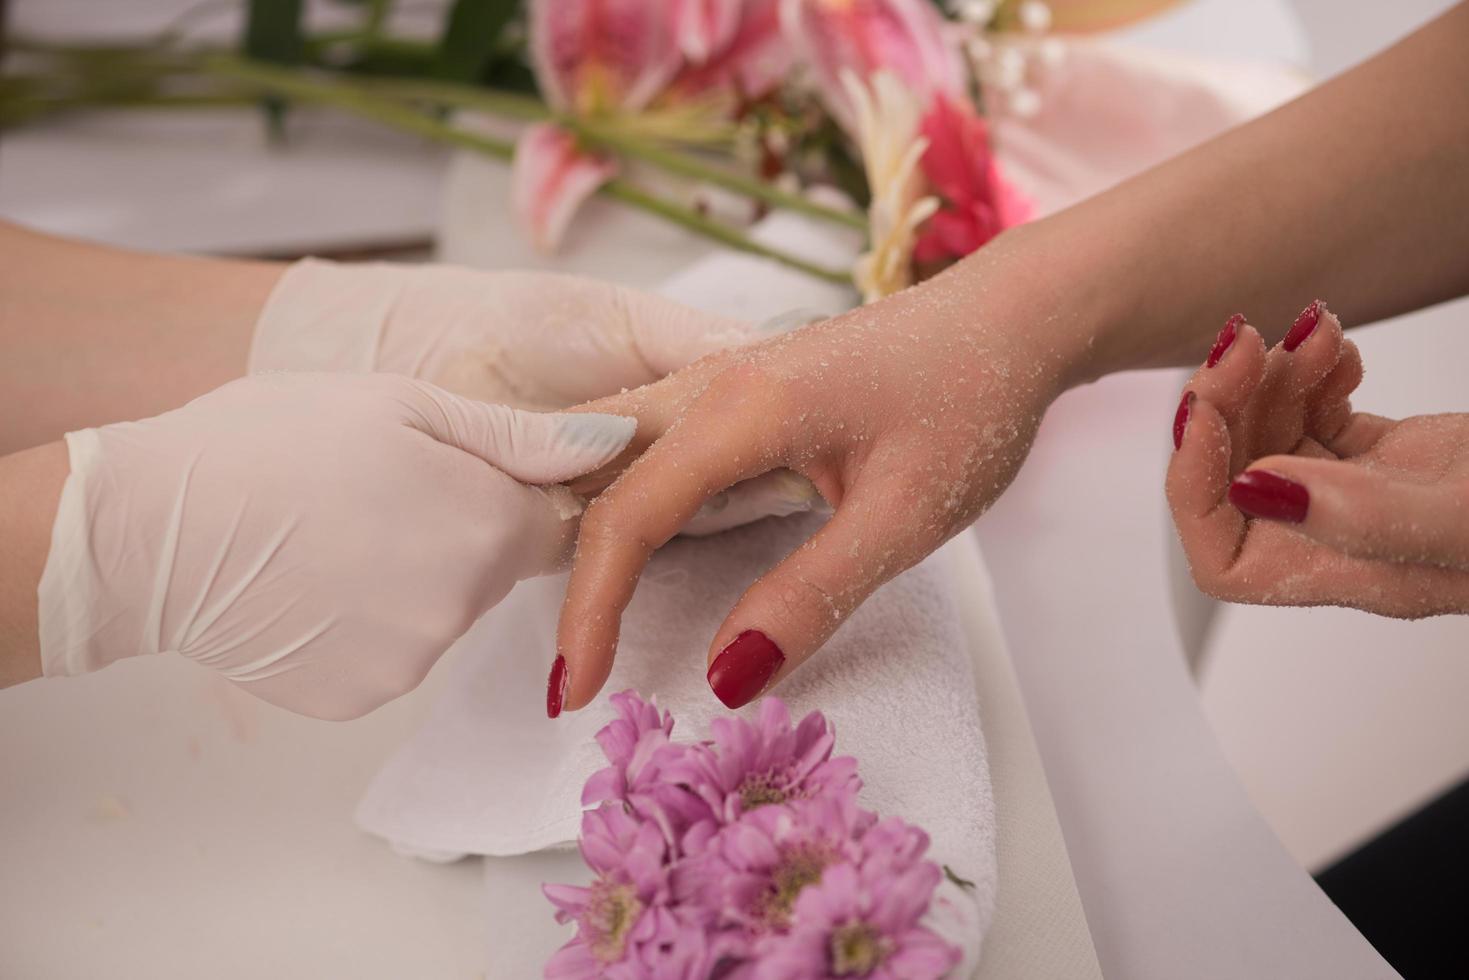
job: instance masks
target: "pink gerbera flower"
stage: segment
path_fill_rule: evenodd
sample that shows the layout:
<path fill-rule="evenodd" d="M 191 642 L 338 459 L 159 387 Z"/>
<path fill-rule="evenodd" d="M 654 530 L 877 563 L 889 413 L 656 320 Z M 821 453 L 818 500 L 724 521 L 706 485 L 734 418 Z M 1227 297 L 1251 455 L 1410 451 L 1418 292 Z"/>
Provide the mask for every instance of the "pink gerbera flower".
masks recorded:
<path fill-rule="evenodd" d="M 860 786 L 855 758 L 831 756 L 836 735 L 819 712 L 811 712 L 793 729 L 786 704 L 776 698 L 767 698 L 761 703 L 756 724 L 737 718 L 721 718 L 711 722 L 712 743 L 689 746 L 677 757 L 664 760 L 666 776 L 677 779 L 705 801 L 717 821 L 730 824 L 743 813 L 764 806 L 812 798 L 817 795 L 854 793 Z"/>

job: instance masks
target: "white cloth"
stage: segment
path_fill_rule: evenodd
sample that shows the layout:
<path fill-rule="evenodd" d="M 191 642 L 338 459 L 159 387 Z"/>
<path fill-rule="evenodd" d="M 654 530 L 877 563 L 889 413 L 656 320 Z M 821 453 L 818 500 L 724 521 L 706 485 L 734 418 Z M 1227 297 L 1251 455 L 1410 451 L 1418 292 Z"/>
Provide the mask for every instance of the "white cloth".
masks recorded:
<path fill-rule="evenodd" d="M 550 723 L 544 716 L 543 691 L 565 579 L 553 578 L 523 584 L 463 642 L 448 688 L 423 727 L 377 777 L 357 813 L 361 827 L 411 851 L 514 855 L 575 841 L 580 820 L 579 794 L 586 777 L 605 764 L 592 736 L 612 715 L 605 702 Z M 905 817 L 931 833 L 933 857 L 974 882 L 981 931 L 989 921 L 995 897 L 994 812 L 972 673 L 949 586 L 936 569 L 925 564 L 886 585 L 843 626 L 814 661 L 792 676 L 779 692 L 797 716 L 819 708 L 836 727 L 839 752 L 859 758 L 865 804 L 881 813 Z M 678 539 L 656 554 L 624 619 L 619 656 L 606 691 L 634 688 L 675 713 L 675 737 L 703 738 L 711 720 L 726 711 L 707 689 L 703 655 L 707 641 L 745 586 L 816 530 L 818 517 L 769 520 L 707 540 Z"/>

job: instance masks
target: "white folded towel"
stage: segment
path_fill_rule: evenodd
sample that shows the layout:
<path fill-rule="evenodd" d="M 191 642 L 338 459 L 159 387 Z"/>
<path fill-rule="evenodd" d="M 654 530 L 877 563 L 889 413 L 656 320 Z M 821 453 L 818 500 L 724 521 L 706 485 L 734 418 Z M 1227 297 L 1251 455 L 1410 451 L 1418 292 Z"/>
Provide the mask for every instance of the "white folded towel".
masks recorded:
<path fill-rule="evenodd" d="M 578 835 L 581 784 L 604 763 L 592 736 L 612 715 L 605 701 L 552 722 L 544 717 L 544 679 L 554 654 L 554 627 L 566 580 L 560 577 L 525 582 L 461 642 L 446 688 L 423 727 L 378 775 L 358 810 L 359 825 L 410 853 L 440 857 L 462 854 L 514 855 L 567 844 Z M 853 615 L 816 658 L 793 675 L 780 689 L 796 717 L 819 708 L 836 727 L 838 752 L 858 757 L 866 805 L 884 814 L 901 816 L 930 832 L 933 858 L 975 883 L 974 947 L 992 915 L 995 888 L 994 811 L 972 673 L 953 598 L 935 569 L 920 565 L 887 585 Z M 620 651 L 607 691 L 634 688 L 674 712 L 676 737 L 704 737 L 710 721 L 725 712 L 705 682 L 705 649 L 718 624 L 748 584 L 816 530 L 822 518 L 771 519 L 709 539 L 677 539 L 655 555 L 625 616 Z"/>

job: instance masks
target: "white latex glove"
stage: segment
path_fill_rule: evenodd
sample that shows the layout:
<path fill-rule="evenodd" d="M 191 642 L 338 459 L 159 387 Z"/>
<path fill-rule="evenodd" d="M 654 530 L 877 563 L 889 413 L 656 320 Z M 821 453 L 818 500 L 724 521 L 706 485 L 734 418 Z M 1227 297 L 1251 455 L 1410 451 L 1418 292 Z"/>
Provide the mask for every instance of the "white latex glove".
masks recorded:
<path fill-rule="evenodd" d="M 634 420 L 597 414 L 536 414 L 462 398 L 422 381 L 386 374 L 274 373 L 235 381 L 172 412 L 150 419 L 68 434 L 71 471 L 63 490 L 39 591 L 40 643 L 45 675 L 88 673 L 123 657 L 173 651 L 218 671 L 253 694 L 298 713 L 336 720 L 359 716 L 416 686 L 445 649 L 519 580 L 556 570 L 573 544 L 579 502 L 565 489 L 525 485 L 559 483 L 602 467 L 625 448 L 634 432 Z"/>
<path fill-rule="evenodd" d="M 469 398 L 542 411 L 557 410 L 651 383 L 714 351 L 747 344 L 795 328 L 801 320 L 785 318 L 759 326 L 697 310 L 661 297 L 597 280 L 547 272 L 478 270 L 442 265 L 340 264 L 308 258 L 287 269 L 257 323 L 249 360 L 250 373 L 273 371 L 392 372 L 426 380 Z M 685 534 L 709 534 L 764 517 L 810 510 L 822 502 L 808 482 L 786 470 L 747 482 L 715 498 L 683 529 Z"/>

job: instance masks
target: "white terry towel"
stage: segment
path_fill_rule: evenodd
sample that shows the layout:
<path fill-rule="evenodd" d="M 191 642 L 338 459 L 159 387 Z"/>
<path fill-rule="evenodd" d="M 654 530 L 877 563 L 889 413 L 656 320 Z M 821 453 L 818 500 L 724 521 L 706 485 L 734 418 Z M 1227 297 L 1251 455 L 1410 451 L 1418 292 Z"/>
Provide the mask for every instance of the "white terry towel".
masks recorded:
<path fill-rule="evenodd" d="M 560 576 L 524 583 L 461 642 L 446 688 L 422 729 L 393 757 L 371 786 L 356 815 L 362 827 L 412 854 L 447 857 L 463 854 L 514 855 L 565 845 L 577 838 L 580 790 L 587 776 L 605 764 L 592 736 L 612 715 L 605 701 L 551 723 L 544 716 L 544 678 L 554 654 L 554 630 L 566 579 Z M 976 914 L 968 939 L 975 950 L 992 914 L 995 896 L 994 809 L 971 669 L 952 595 L 935 566 L 912 569 L 883 588 L 840 629 L 817 658 L 795 673 L 779 692 L 797 717 L 819 708 L 836 727 L 838 752 L 858 757 L 867 807 L 911 820 L 932 835 L 932 857 L 973 882 Z M 709 639 L 743 588 L 818 528 L 821 517 L 807 516 L 768 520 L 709 539 L 677 539 L 655 555 L 625 616 L 619 655 L 607 691 L 635 688 L 675 713 L 675 738 L 706 736 L 709 721 L 725 712 L 706 685 L 704 653 Z M 550 916 L 549 906 L 525 910 L 526 916 Z"/>
<path fill-rule="evenodd" d="M 445 689 L 420 731 L 388 761 L 358 807 L 358 824 L 408 854 L 447 860 L 467 854 L 510 856 L 569 847 L 578 834 L 582 782 L 605 763 L 592 736 L 612 715 L 605 701 L 552 722 L 544 717 L 544 684 L 554 653 L 554 636 L 565 576 L 523 582 L 455 646 Z M 963 934 L 966 976 L 993 914 L 996 886 L 995 815 L 971 662 L 949 586 L 935 563 L 924 563 L 880 589 L 780 691 L 796 718 L 819 708 L 837 728 L 837 752 L 858 758 L 866 806 L 883 814 L 903 816 L 932 835 L 931 857 L 974 883 Z M 618 658 L 605 693 L 631 688 L 656 699 L 676 717 L 675 737 L 704 738 L 710 720 L 725 712 L 705 682 L 705 650 L 716 628 L 745 587 L 819 528 L 822 517 L 809 515 L 766 521 L 708 539 L 677 539 L 655 555 L 624 618 Z M 667 282 L 662 292 L 692 304 L 757 321 L 795 309 L 832 314 L 853 300 L 850 292 L 747 256 L 723 253 L 702 260 Z M 488 884 L 529 897 L 524 945 L 547 948 L 504 950 L 493 956 L 490 977 L 523 976 L 527 966 L 543 961 L 565 937 L 548 943 L 549 904 L 541 907 L 530 882 L 514 880 L 553 866 L 576 872 L 577 860 L 559 856 L 555 862 L 489 862 Z M 785 214 L 762 221 L 756 236 L 828 261 L 854 249 L 827 229 Z"/>

